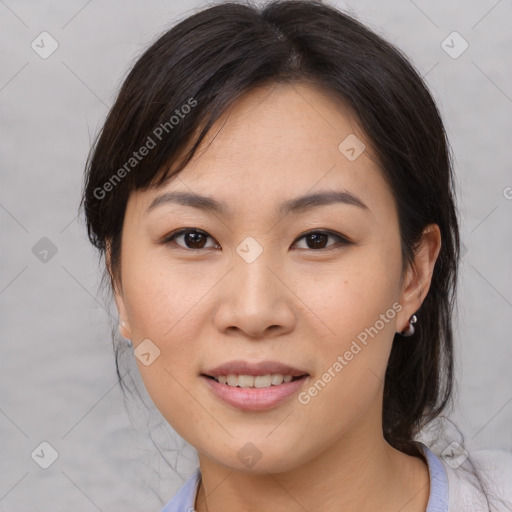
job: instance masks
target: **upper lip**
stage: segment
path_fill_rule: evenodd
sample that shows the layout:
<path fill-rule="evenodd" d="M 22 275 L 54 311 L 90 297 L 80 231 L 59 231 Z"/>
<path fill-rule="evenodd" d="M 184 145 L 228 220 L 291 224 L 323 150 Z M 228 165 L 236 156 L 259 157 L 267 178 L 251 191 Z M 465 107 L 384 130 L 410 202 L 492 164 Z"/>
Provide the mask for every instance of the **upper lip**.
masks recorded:
<path fill-rule="evenodd" d="M 230 374 L 239 375 L 249 375 L 256 376 L 270 374 L 278 374 L 296 376 L 301 376 L 309 374 L 303 370 L 275 361 L 265 361 L 254 363 L 242 360 L 234 360 L 222 364 L 206 371 L 203 374 L 211 377 L 226 376 Z"/>

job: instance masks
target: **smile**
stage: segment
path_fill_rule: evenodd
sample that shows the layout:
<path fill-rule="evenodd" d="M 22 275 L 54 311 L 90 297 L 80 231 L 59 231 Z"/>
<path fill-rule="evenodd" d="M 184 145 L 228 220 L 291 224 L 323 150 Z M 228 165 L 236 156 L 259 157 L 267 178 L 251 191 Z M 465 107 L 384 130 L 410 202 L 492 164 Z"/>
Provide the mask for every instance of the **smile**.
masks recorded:
<path fill-rule="evenodd" d="M 301 376 L 297 376 L 277 374 L 271 374 L 252 376 L 254 375 L 240 375 L 230 374 L 228 375 L 220 375 L 216 378 L 211 376 L 211 378 L 222 384 L 233 387 L 250 388 L 267 388 L 273 386 L 277 386 L 301 378 Z"/>
<path fill-rule="evenodd" d="M 201 378 L 215 398 L 219 399 L 226 404 L 242 411 L 264 411 L 278 407 L 300 392 L 310 375 L 295 376 L 278 374 L 269 374 L 258 376 L 228 374 L 227 376 L 220 375 L 216 378 L 202 374 Z M 226 382 L 222 382 L 225 378 Z"/>

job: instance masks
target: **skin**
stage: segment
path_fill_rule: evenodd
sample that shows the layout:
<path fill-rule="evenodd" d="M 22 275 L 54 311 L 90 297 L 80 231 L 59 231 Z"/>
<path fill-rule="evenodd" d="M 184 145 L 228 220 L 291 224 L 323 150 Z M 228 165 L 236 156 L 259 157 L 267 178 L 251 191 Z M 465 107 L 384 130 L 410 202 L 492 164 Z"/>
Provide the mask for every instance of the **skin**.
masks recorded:
<path fill-rule="evenodd" d="M 403 275 L 396 205 L 367 141 L 351 112 L 309 84 L 274 85 L 257 88 L 241 97 L 224 115 L 190 164 L 162 188 L 133 192 L 128 201 L 122 236 L 120 280 L 114 292 L 124 335 L 136 346 L 148 338 L 160 349 L 160 356 L 147 366 L 136 360 L 146 388 L 161 413 L 181 436 L 197 449 L 203 480 L 196 503 L 197 511 L 254 510 L 335 512 L 340 510 L 425 511 L 430 489 L 426 462 L 393 449 L 383 438 L 381 417 L 384 375 L 395 332 L 403 331 L 427 294 L 441 242 L 437 225 L 426 228 L 413 264 Z M 277 407 L 261 412 L 241 411 L 217 399 L 199 375 L 204 371 L 232 359 L 277 360 L 305 370 L 310 375 L 301 390 L 307 390 L 349 347 L 358 334 L 378 320 L 396 302 L 401 309 L 327 385 L 304 406 L 295 395 Z M 346 190 L 360 198 L 369 209 L 337 203 L 279 217 L 275 208 L 287 199 L 322 190 Z M 233 215 L 227 216 L 176 204 L 164 204 L 144 214 L 152 200 L 162 193 L 176 190 L 208 195 L 227 204 Z M 366 151 L 350 162 L 337 146 L 351 133 L 366 144 Z M 254 238 L 264 250 L 254 262 L 248 264 L 235 250 L 248 235 Z M 329 230 L 349 238 L 351 244 L 340 244 L 335 236 L 323 239 L 319 248 L 302 235 L 312 230 Z M 188 235 L 165 243 L 161 239 L 179 228 L 200 229 L 208 234 L 199 244 Z M 262 458 L 250 469 L 236 455 L 247 442 L 254 444 Z"/>

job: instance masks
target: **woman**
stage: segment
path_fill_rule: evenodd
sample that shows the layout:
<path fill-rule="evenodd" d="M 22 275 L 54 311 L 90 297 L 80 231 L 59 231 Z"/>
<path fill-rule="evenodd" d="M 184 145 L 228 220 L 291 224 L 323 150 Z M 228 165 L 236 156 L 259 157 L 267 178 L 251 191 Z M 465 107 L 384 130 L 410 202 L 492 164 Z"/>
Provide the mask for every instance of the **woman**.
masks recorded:
<path fill-rule="evenodd" d="M 463 446 L 447 438 L 441 457 L 416 439 L 421 429 L 440 416 L 450 403 L 453 377 L 452 314 L 455 297 L 459 251 L 459 236 L 448 145 L 439 112 L 420 77 L 399 51 L 353 19 L 326 4 L 304 1 L 271 2 L 262 8 L 233 3 L 219 4 L 190 16 L 159 38 L 138 60 L 123 85 L 89 159 L 83 200 L 91 242 L 103 252 L 118 311 L 122 336 L 131 341 L 145 388 L 164 418 L 198 453 L 200 467 L 163 511 L 284 510 L 474 511 L 511 509 L 512 456 L 502 453 L 498 462 L 485 452 L 468 458 Z"/>

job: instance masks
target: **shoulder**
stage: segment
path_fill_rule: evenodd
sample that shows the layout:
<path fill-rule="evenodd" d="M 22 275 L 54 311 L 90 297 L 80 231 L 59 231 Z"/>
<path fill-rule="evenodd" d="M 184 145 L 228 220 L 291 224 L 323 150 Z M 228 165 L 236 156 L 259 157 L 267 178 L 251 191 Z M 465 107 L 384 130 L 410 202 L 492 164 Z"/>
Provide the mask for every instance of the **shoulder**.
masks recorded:
<path fill-rule="evenodd" d="M 197 491 L 201 476 L 200 470 L 198 467 L 186 482 L 185 482 L 172 499 L 162 508 L 160 512 L 193 512 L 194 508 Z"/>
<path fill-rule="evenodd" d="M 446 471 L 449 487 L 449 512 L 477 512 L 489 510 L 496 511 L 512 511 L 512 452 L 497 450 L 479 450 L 467 453 L 459 445 L 459 452 L 453 456 L 453 451 L 444 451 L 440 458 Z"/>

